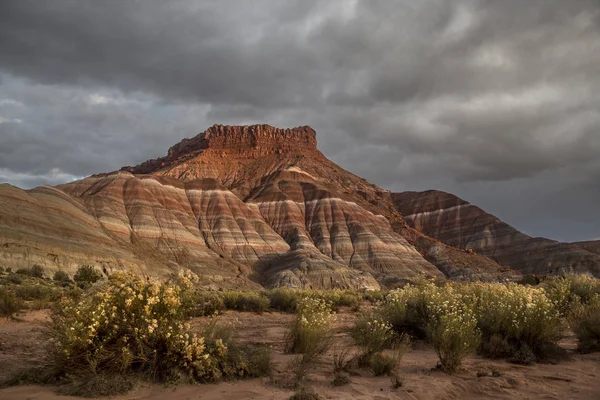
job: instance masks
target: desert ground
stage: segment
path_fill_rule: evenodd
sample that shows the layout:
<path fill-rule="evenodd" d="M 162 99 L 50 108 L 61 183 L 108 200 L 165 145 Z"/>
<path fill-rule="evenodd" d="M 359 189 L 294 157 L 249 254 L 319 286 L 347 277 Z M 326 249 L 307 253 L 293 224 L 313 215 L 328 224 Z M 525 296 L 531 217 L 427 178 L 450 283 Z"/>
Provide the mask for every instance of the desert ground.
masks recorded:
<path fill-rule="evenodd" d="M 416 342 L 401 362 L 400 373 L 403 383 L 400 388 L 394 389 L 389 377 L 375 377 L 366 369 L 353 369 L 349 384 L 337 388 L 332 385 L 332 356 L 337 347 L 351 345 L 347 330 L 352 324 L 356 314 L 343 309 L 337 316 L 335 341 L 333 347 L 321 360 L 318 366 L 308 377 L 303 385 L 326 399 L 558 399 L 600 399 L 600 352 L 584 355 L 575 353 L 576 343 L 575 337 L 569 336 L 560 342 L 561 346 L 571 351 L 572 360 L 554 364 L 539 364 L 524 366 L 472 356 L 467 359 L 459 373 L 450 376 L 435 368 L 438 359 L 433 349 L 421 342 Z M 285 330 L 294 315 L 275 312 L 259 314 L 247 312 L 226 311 L 220 318 L 221 323 L 235 323 L 237 340 L 270 347 L 273 366 L 271 377 L 212 384 L 177 386 L 143 385 L 131 394 L 113 397 L 119 399 L 259 399 L 288 399 L 295 391 L 286 387 L 290 362 L 297 356 L 283 354 Z M 20 369 L 41 364 L 44 358 L 44 338 L 42 330 L 48 311 L 30 311 L 17 315 L 17 320 L 0 320 L 0 381 Z M 0 398 L 4 400 L 46 400 L 64 398 L 51 387 L 33 386 L 17 386 L 0 389 Z M 207 322 L 206 318 L 192 319 L 192 329 L 197 329 Z"/>

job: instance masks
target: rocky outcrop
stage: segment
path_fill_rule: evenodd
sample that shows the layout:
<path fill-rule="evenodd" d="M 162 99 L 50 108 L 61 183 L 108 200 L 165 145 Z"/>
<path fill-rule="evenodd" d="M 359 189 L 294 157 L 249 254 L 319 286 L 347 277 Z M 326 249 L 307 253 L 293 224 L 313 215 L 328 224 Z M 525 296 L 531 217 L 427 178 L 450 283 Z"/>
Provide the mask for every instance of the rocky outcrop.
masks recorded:
<path fill-rule="evenodd" d="M 588 272 L 600 276 L 600 257 L 582 247 L 543 238 L 534 238 L 522 233 L 485 211 L 451 194 L 439 191 L 426 191 L 424 192 L 413 192 L 393 193 L 392 197 L 396 207 L 410 226 L 428 236 L 436 238 L 450 246 L 461 249 L 467 249 L 488 257 L 503 265 L 507 265 L 523 273 L 532 274 L 559 274 L 571 271 L 578 272 Z"/>

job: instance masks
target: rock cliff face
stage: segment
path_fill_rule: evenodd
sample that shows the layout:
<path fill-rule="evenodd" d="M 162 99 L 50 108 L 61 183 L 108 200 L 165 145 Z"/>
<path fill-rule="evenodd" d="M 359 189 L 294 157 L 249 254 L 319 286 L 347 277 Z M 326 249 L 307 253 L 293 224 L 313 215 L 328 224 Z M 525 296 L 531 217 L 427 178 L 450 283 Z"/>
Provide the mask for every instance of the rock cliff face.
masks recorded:
<path fill-rule="evenodd" d="M 558 274 L 570 271 L 579 272 L 588 272 L 600 276 L 600 256 L 591 252 L 592 244 L 578 246 L 573 244 L 563 243 L 543 238 L 534 238 L 522 233 L 485 211 L 451 194 L 439 191 L 426 191 L 424 192 L 413 192 L 393 193 L 392 197 L 397 209 L 411 226 L 426 235 L 436 238 L 453 247 L 461 249 L 469 249 L 493 259 L 503 265 L 508 265 L 523 273 L 548 274 Z"/>
<path fill-rule="evenodd" d="M 434 217 L 441 210 L 467 209 L 470 205 L 451 195 L 437 197 L 393 194 L 346 171 L 330 161 L 317 149 L 315 132 L 309 127 L 279 129 L 267 125 L 241 126 L 216 125 L 193 138 L 184 140 L 170 148 L 166 156 L 112 173 L 96 175 L 56 187 L 42 187 L 26 191 L 7 185 L 0 186 L 0 263 L 16 267 L 42 263 L 49 271 L 61 269 L 71 272 L 82 263 L 96 264 L 107 269 L 134 269 L 147 274 L 162 275 L 184 268 L 197 272 L 207 285 L 244 287 L 279 286 L 324 288 L 335 287 L 393 287 L 422 274 L 433 277 L 468 280 L 512 279 L 518 274 L 505 266 L 514 264 L 525 271 L 538 268 L 539 264 L 522 266 L 508 249 L 525 236 L 494 220 L 479 234 L 479 219 L 475 214 L 456 223 L 447 222 L 457 215 Z M 531 248 L 544 255 L 550 245 L 533 245 L 529 241 L 524 251 L 530 259 Z M 491 239 L 487 232 L 490 225 L 502 234 Z M 566 258 L 579 256 L 568 247 L 561 253 Z M 497 244 L 494 251 L 485 251 L 492 242 Z M 592 254 L 581 248 L 569 244 L 580 252 Z"/>

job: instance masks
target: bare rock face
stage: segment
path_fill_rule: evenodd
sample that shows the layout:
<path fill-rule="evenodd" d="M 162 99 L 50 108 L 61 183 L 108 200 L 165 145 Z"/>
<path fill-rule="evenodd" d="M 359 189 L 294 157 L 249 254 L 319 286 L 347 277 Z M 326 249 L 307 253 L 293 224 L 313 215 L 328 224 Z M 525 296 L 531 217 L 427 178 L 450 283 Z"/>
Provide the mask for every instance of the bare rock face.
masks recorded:
<path fill-rule="evenodd" d="M 488 257 L 503 265 L 507 265 L 523 273 L 532 274 L 559 274 L 571 271 L 591 273 L 600 277 L 600 258 L 598 254 L 591 251 L 593 244 L 577 245 L 559 242 L 543 238 L 534 238 L 522 233 L 485 211 L 451 194 L 439 191 L 428 191 L 424 192 L 412 192 L 394 193 L 392 197 L 397 209 L 411 226 L 426 235 L 436 238 L 450 246 L 461 249 L 467 249 Z"/>
<path fill-rule="evenodd" d="M 6 185 L 0 187 L 0 261 L 11 266 L 28 266 L 37 262 L 50 270 L 63 269 L 71 272 L 82 263 L 101 265 L 107 269 L 136 269 L 151 275 L 163 275 L 185 268 L 195 271 L 211 286 L 280 286 L 326 288 L 396 286 L 419 275 L 464 280 L 511 279 L 516 273 L 485 256 L 444 243 L 447 238 L 433 239 L 410 219 L 411 226 L 404 220 L 392 194 L 344 170 L 324 157 L 317 149 L 315 132 L 309 127 L 279 129 L 267 125 L 241 126 L 216 125 L 193 138 L 184 140 L 170 148 L 166 156 L 108 174 L 96 175 L 68 184 L 25 191 Z"/>
<path fill-rule="evenodd" d="M 591 241 L 577 242 L 573 243 L 573 244 L 586 250 L 596 254 L 600 254 L 600 240 L 595 240 L 597 241 Z"/>

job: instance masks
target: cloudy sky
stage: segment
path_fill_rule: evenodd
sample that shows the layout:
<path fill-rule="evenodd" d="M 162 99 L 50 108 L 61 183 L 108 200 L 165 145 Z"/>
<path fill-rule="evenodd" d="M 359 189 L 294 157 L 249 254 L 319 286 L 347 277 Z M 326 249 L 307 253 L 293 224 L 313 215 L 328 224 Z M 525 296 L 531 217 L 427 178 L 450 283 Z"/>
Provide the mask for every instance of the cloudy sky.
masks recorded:
<path fill-rule="evenodd" d="M 421 0 L 173 1 L 4 0 L 0 2 L 0 181 L 27 188 L 42 184 L 56 184 L 164 155 L 169 146 L 216 123 L 233 124 L 267 123 L 282 127 L 310 125 L 317 131 L 320 150 L 339 165 L 392 191 L 438 189 L 449 191 L 484 208 L 531 235 L 570 241 L 600 238 L 600 20 L 600 3 L 596 0 Z"/>

